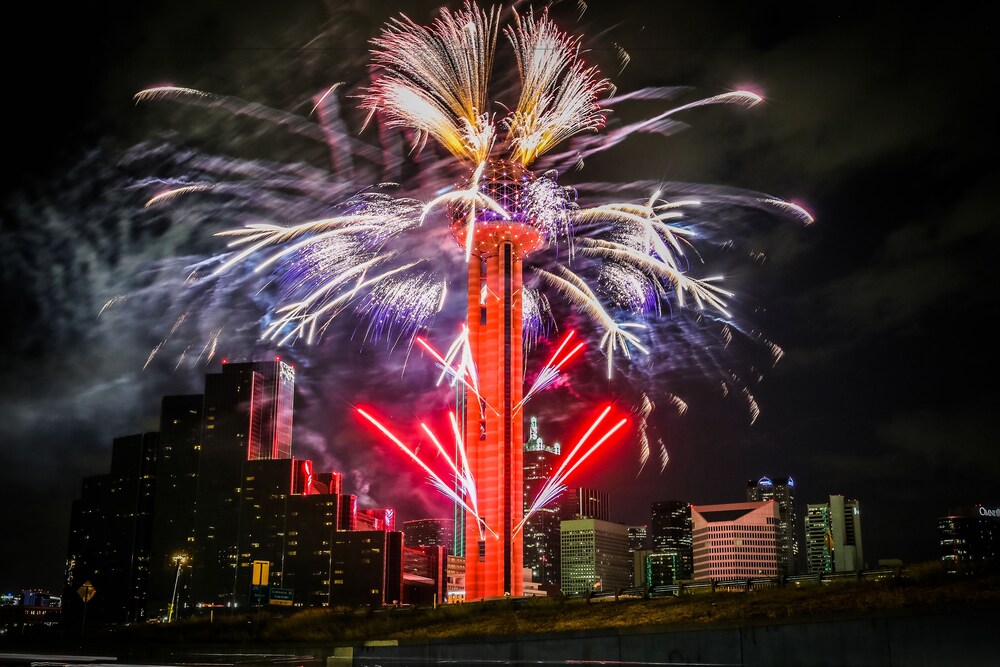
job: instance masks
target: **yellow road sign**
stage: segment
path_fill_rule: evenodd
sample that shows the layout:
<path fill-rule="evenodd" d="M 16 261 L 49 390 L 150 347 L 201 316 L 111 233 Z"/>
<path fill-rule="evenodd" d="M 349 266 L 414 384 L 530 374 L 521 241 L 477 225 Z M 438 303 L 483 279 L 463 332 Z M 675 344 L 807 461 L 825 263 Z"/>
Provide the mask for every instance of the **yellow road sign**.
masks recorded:
<path fill-rule="evenodd" d="M 86 603 L 96 594 L 96 590 L 90 581 L 86 581 L 83 585 L 81 585 L 77 592 L 81 599 Z"/>
<path fill-rule="evenodd" d="M 253 565 L 251 585 L 267 586 L 269 582 L 269 569 L 270 565 L 269 561 L 254 560 Z"/>

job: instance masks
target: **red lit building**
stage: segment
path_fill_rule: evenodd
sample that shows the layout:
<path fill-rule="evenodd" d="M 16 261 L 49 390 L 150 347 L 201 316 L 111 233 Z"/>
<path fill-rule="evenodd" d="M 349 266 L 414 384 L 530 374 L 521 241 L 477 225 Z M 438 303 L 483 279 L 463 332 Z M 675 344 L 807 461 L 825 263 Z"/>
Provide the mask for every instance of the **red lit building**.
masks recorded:
<path fill-rule="evenodd" d="M 522 594 L 523 541 L 521 534 L 513 534 L 523 515 L 523 424 L 521 416 L 513 414 L 523 395 L 522 258 L 545 243 L 544 235 L 523 207 L 526 202 L 525 190 L 535 177 L 519 165 L 503 161 L 487 162 L 480 180 L 480 190 L 510 213 L 509 220 L 488 207 L 477 207 L 474 228 L 469 239 L 469 208 L 459 206 L 452 210 L 454 236 L 461 246 L 471 250 L 468 274 L 468 320 L 470 348 L 478 370 L 480 399 L 470 395 L 466 399 L 465 436 L 469 463 L 477 484 L 479 517 L 466 518 L 466 583 L 468 600 Z"/>
<path fill-rule="evenodd" d="M 454 542 L 455 524 L 453 519 L 447 518 L 428 518 L 404 521 L 403 528 L 405 546 L 412 548 L 428 546 L 438 546 L 444 548 L 447 552 L 452 553 Z"/>

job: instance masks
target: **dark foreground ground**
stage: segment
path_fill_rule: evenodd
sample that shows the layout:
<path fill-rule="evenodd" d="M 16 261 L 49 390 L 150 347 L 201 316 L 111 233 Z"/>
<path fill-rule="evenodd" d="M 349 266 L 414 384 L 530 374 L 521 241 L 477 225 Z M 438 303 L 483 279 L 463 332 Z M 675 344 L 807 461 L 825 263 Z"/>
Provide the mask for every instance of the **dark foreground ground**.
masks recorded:
<path fill-rule="evenodd" d="M 742 590 L 699 591 L 661 598 L 545 598 L 445 605 L 434 609 L 394 609 L 382 610 L 316 609 L 285 613 L 262 613 L 189 619 L 169 624 L 150 623 L 113 629 L 88 629 L 86 635 L 54 628 L 45 633 L 4 636 L 0 647 L 112 646 L 145 644 L 252 643 L 361 643 L 374 640 L 428 640 L 445 638 L 522 636 L 534 633 L 571 633 L 591 630 L 660 629 L 837 617 L 844 618 L 893 613 L 942 613 L 1000 609 L 1000 575 L 957 576 L 943 574 L 936 564 L 912 567 L 900 575 L 873 581 L 848 580 L 825 583 L 801 583 Z"/>

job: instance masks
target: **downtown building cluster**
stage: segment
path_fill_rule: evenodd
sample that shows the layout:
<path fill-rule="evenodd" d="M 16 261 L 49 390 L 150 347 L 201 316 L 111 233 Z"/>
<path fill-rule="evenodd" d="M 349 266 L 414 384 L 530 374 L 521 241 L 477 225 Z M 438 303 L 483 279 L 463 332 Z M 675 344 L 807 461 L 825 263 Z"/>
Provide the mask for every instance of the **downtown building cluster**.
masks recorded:
<path fill-rule="evenodd" d="M 91 623 L 112 624 L 189 614 L 197 610 L 238 609 L 269 604 L 305 606 L 401 604 L 405 599 L 443 598 L 446 558 L 451 550 L 442 537 L 431 537 L 429 527 L 413 531 L 417 542 L 406 547 L 392 508 L 359 508 L 357 496 L 343 490 L 342 473 L 316 470 L 312 461 L 292 456 L 294 368 L 278 359 L 264 362 L 223 363 L 220 373 L 206 375 L 204 394 L 163 397 L 159 431 L 114 439 L 110 473 L 84 478 L 79 499 L 73 503 L 66 569 L 65 612 L 70 617 L 87 613 Z"/>
<path fill-rule="evenodd" d="M 86 478 L 73 507 L 63 599 L 68 620 L 87 612 L 92 623 L 112 624 L 277 604 L 302 607 L 428 604 L 465 599 L 466 575 L 464 512 L 456 511 L 454 518 L 415 519 L 398 525 L 392 508 L 358 508 L 358 497 L 344 490 L 340 472 L 316 470 L 312 461 L 292 456 L 294 368 L 278 360 L 223 364 L 220 372 L 206 375 L 203 394 L 163 397 L 159 431 L 114 439 L 110 472 Z M 576 594 L 639 587 L 651 588 L 689 581 L 724 581 L 857 571 L 865 568 L 859 502 L 833 494 L 823 503 L 807 504 L 800 524 L 793 478 L 760 478 L 747 483 L 744 501 L 705 506 L 674 499 L 652 503 L 648 525 L 628 525 L 612 521 L 610 495 L 597 489 L 572 487 L 524 524 L 522 595 Z M 954 511 L 938 522 L 943 563 L 954 571 L 970 571 L 996 561 L 999 512 L 979 506 Z M 560 443 L 546 444 L 532 416 L 523 448 L 523 502 L 525 511 L 563 461 Z"/>
<path fill-rule="evenodd" d="M 610 521 L 606 494 L 592 489 L 573 489 L 549 515 L 537 521 L 532 540 L 526 540 L 525 560 L 538 580 L 548 574 L 551 580 L 557 578 L 563 594 L 631 587 L 651 588 L 689 581 L 727 581 L 782 577 L 806 573 L 820 575 L 864 569 L 859 502 L 832 494 L 825 503 L 808 504 L 800 525 L 793 478 L 761 478 L 747 483 L 745 501 L 710 505 L 698 505 L 676 499 L 652 503 L 649 524 L 632 526 Z M 544 449 L 529 438 L 525 456 Z M 558 446 L 550 448 L 550 466 L 558 465 Z M 550 539 L 549 521 L 558 525 L 559 540 Z M 525 480 L 531 479 L 526 467 Z"/>

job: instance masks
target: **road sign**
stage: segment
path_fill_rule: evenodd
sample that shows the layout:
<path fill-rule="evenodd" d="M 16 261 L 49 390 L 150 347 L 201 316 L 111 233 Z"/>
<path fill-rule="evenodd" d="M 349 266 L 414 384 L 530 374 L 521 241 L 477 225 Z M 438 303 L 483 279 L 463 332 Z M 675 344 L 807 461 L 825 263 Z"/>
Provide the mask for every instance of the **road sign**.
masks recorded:
<path fill-rule="evenodd" d="M 269 561 L 255 560 L 253 563 L 252 577 L 251 584 L 259 586 L 267 586 L 269 582 L 269 569 L 270 565 Z"/>
<path fill-rule="evenodd" d="M 274 588 L 270 588 L 270 595 L 269 604 L 273 605 L 290 606 L 293 604 L 294 598 L 294 589 Z"/>
<path fill-rule="evenodd" d="M 88 580 L 76 591 L 85 604 L 96 594 L 96 590 L 89 580 Z"/>
<path fill-rule="evenodd" d="M 263 604 L 268 600 L 269 594 L 268 592 L 269 588 L 268 586 L 260 586 L 255 584 L 250 586 L 250 602 L 257 604 Z"/>

